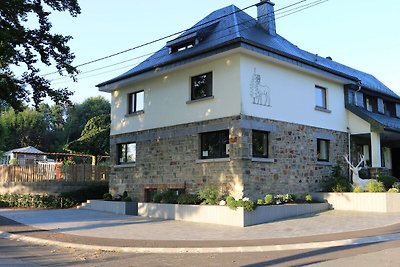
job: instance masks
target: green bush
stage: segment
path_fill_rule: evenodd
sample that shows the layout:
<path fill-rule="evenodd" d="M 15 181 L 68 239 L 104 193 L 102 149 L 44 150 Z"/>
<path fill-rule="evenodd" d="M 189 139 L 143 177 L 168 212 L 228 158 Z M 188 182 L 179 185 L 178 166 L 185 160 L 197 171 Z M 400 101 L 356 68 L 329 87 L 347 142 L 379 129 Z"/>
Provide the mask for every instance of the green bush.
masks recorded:
<path fill-rule="evenodd" d="M 355 185 L 353 189 L 353 192 L 358 193 L 360 193 L 364 192 L 364 188 L 363 187 L 359 185 Z"/>
<path fill-rule="evenodd" d="M 396 177 L 388 175 L 383 175 L 385 176 L 380 176 L 377 180 L 383 183 L 385 187 L 386 191 L 390 189 L 391 187 L 392 189 L 393 184 L 397 182 L 399 182 L 399 181 Z"/>
<path fill-rule="evenodd" d="M 202 204 L 215 205 L 220 201 L 221 195 L 220 190 L 215 186 L 211 185 L 207 185 L 199 191 L 199 197 L 202 201 Z"/>
<path fill-rule="evenodd" d="M 177 203 L 179 204 L 183 204 L 192 205 L 200 204 L 200 202 L 199 198 L 197 194 L 184 193 L 180 195 L 179 195 L 177 199 Z"/>
<path fill-rule="evenodd" d="M 392 186 L 392 187 L 397 189 L 400 190 L 400 182 L 395 182 Z"/>
<path fill-rule="evenodd" d="M 259 205 L 260 206 L 265 204 L 264 200 L 262 199 L 257 199 L 257 205 Z"/>
<path fill-rule="evenodd" d="M 103 194 L 103 200 L 107 201 L 111 201 L 112 200 L 112 196 L 111 193 L 108 192 L 108 193 Z"/>
<path fill-rule="evenodd" d="M 385 188 L 383 183 L 375 180 L 371 180 L 366 184 L 366 188 L 368 192 L 386 192 Z"/>
<path fill-rule="evenodd" d="M 176 190 L 166 189 L 160 191 L 155 194 L 154 198 L 158 198 L 159 200 L 159 201 L 155 203 L 177 204 L 178 195 Z"/>
<path fill-rule="evenodd" d="M 324 191 L 331 192 L 350 192 L 351 190 L 351 185 L 349 179 L 342 174 L 342 170 L 341 166 L 338 162 L 336 165 L 332 167 L 331 175 L 329 179 L 326 181 Z"/>
<path fill-rule="evenodd" d="M 237 209 L 237 207 L 243 207 L 245 211 L 246 211 L 250 212 L 255 210 L 257 207 L 258 206 L 257 203 L 247 198 L 237 200 L 236 201 L 234 197 L 230 196 L 229 195 L 226 199 L 227 206 L 232 209 Z"/>
<path fill-rule="evenodd" d="M 395 188 L 390 188 L 388 191 L 388 193 L 399 193 L 399 189 Z"/>
<path fill-rule="evenodd" d="M 305 202 L 310 203 L 314 202 L 313 201 L 313 199 L 312 195 L 308 194 L 305 196 Z"/>
<path fill-rule="evenodd" d="M 266 205 L 270 205 L 274 204 L 274 196 L 271 194 L 267 194 L 264 199 L 264 201 Z"/>

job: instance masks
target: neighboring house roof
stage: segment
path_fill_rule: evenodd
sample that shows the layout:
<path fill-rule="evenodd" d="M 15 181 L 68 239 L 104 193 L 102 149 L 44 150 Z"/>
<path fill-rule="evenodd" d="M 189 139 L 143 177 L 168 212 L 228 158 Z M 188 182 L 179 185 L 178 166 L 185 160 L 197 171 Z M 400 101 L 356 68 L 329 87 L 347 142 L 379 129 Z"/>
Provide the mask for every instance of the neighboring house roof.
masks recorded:
<path fill-rule="evenodd" d="M 198 59 L 200 55 L 205 56 L 218 53 L 238 47 L 241 47 L 258 52 L 262 51 L 263 53 L 300 66 L 310 66 L 335 75 L 341 76 L 354 82 L 354 84 L 361 82 L 362 87 L 381 94 L 400 100 L 399 96 L 372 75 L 349 67 L 336 62 L 305 51 L 278 35 L 271 35 L 258 24 L 257 20 L 235 6 L 231 5 L 213 12 L 174 40 L 167 42 L 167 45 L 155 53 L 147 59 L 132 69 L 117 77 L 102 83 L 96 86 L 101 87 L 145 73 L 153 73 L 159 68 L 169 66 L 176 66 L 180 63 L 182 64 Z M 182 43 L 196 37 L 200 36 L 203 40 L 193 47 L 185 50 L 174 53 L 170 53 L 170 48 L 172 45 Z"/>
<path fill-rule="evenodd" d="M 382 128 L 385 130 L 389 130 L 393 131 L 400 132 L 400 119 L 392 117 L 377 113 L 371 112 L 364 108 L 351 104 L 346 104 L 346 108 L 350 111 L 355 114 L 369 123 L 370 123 L 373 128 Z"/>
<path fill-rule="evenodd" d="M 30 153 L 28 154 L 35 153 L 43 153 L 43 152 L 39 150 L 34 147 L 30 146 L 28 146 L 26 147 L 13 149 L 4 153 L 7 155 L 9 155 L 13 153 Z"/>

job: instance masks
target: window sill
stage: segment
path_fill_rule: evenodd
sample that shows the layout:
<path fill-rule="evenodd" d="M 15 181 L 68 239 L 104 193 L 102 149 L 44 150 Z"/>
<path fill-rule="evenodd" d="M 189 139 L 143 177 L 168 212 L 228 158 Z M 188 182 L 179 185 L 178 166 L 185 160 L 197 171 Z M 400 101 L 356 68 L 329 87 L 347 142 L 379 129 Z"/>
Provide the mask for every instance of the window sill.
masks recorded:
<path fill-rule="evenodd" d="M 335 165 L 331 162 L 325 161 L 317 161 L 316 164 L 319 165 L 328 166 L 332 166 Z"/>
<path fill-rule="evenodd" d="M 229 156 L 228 158 L 222 158 L 206 159 L 198 159 L 197 158 L 196 163 L 207 163 L 222 162 L 229 162 L 230 160 Z"/>
<path fill-rule="evenodd" d="M 185 103 L 188 104 L 204 101 L 214 99 L 214 96 L 210 96 L 206 97 L 194 100 L 190 100 Z"/>
<path fill-rule="evenodd" d="M 144 110 L 142 110 L 132 113 L 128 113 L 124 116 L 127 117 L 137 116 L 143 114 L 144 114 Z"/>
<path fill-rule="evenodd" d="M 321 107 L 316 106 L 315 109 L 317 111 L 319 111 L 327 113 L 331 113 L 331 110 Z"/>
<path fill-rule="evenodd" d="M 129 168 L 136 167 L 136 163 L 125 163 L 127 164 L 122 164 L 114 165 L 114 168 Z"/>
<path fill-rule="evenodd" d="M 275 159 L 271 158 L 264 158 L 252 157 L 251 160 L 253 162 L 261 162 L 270 163 L 274 163 L 275 161 Z"/>

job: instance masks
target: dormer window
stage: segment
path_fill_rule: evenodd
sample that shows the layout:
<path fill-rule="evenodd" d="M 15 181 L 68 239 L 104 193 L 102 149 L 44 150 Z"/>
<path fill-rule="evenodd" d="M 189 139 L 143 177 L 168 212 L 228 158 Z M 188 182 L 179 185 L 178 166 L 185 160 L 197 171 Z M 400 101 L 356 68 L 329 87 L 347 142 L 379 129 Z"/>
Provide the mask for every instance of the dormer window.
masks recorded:
<path fill-rule="evenodd" d="M 195 47 L 197 45 L 208 36 L 218 23 L 219 22 L 214 22 L 214 23 L 206 25 L 202 25 L 202 27 L 198 27 L 195 31 L 187 32 L 175 39 L 167 42 L 166 46 L 169 48 L 169 53 L 171 54 L 187 50 L 188 49 Z"/>
<path fill-rule="evenodd" d="M 365 107 L 368 111 L 373 112 L 374 108 L 374 106 L 373 99 L 370 97 L 366 96 L 365 99 Z"/>

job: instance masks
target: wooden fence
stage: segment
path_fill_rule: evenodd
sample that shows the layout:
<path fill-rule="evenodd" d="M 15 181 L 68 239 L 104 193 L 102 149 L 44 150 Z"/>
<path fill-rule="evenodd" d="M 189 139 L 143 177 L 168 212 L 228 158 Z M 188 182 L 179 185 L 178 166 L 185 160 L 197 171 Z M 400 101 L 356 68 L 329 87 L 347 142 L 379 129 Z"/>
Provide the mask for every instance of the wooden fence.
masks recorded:
<path fill-rule="evenodd" d="M 94 181 L 108 181 L 109 177 L 110 168 L 106 166 L 96 166 L 88 164 L 79 164 L 66 166 L 58 163 L 46 163 L 42 164 L 16 165 L 0 165 L 0 182 L 33 182 L 55 180 L 59 180 L 75 182 Z"/>

